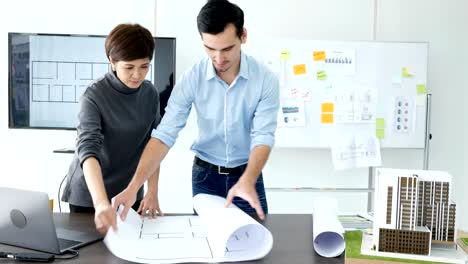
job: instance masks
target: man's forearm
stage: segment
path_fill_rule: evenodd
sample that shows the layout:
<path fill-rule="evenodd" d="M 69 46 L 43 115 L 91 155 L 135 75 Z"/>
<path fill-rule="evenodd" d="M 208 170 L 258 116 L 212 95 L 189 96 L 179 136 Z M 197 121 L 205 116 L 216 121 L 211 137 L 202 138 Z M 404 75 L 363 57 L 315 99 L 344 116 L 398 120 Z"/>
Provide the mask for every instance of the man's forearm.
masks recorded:
<path fill-rule="evenodd" d="M 150 176 L 154 174 L 159 167 L 161 162 L 169 151 L 169 147 L 159 140 L 155 138 L 151 138 L 148 142 L 145 148 L 141 157 L 135 173 L 132 179 L 127 188 L 136 193 L 138 190 Z"/>
<path fill-rule="evenodd" d="M 271 149 L 269 146 L 264 145 L 260 145 L 253 148 L 248 161 L 247 167 L 243 175 L 240 180 L 247 181 L 253 184 L 256 182 L 268 159 Z"/>
<path fill-rule="evenodd" d="M 158 194 L 158 186 L 159 176 L 160 168 L 158 167 L 153 175 L 149 177 L 148 182 L 148 193 L 152 193 L 156 195 Z"/>

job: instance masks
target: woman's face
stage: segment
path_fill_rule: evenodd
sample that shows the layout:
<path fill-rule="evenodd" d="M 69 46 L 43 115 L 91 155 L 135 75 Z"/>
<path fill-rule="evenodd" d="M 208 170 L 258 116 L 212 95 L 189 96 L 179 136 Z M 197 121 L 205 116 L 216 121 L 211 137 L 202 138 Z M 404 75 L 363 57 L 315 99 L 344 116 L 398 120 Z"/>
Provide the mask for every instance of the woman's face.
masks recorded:
<path fill-rule="evenodd" d="M 148 57 L 143 59 L 138 59 L 130 61 L 118 61 L 116 62 L 110 59 L 112 70 L 116 72 L 116 74 L 120 81 L 130 88 L 136 89 L 140 86 L 145 79 L 150 67 L 150 61 Z"/>

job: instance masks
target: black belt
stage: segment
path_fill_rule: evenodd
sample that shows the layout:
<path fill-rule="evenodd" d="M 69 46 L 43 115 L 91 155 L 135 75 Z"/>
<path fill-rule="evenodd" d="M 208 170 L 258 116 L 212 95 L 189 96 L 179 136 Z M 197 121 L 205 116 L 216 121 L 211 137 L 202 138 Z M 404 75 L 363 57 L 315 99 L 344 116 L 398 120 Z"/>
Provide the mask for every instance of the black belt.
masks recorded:
<path fill-rule="evenodd" d="M 194 163 L 201 167 L 209 169 L 215 171 L 219 174 L 225 174 L 223 175 L 233 174 L 237 174 L 241 175 L 244 171 L 246 167 L 246 164 L 238 166 L 233 168 L 229 168 L 212 164 L 201 159 L 195 156 Z"/>

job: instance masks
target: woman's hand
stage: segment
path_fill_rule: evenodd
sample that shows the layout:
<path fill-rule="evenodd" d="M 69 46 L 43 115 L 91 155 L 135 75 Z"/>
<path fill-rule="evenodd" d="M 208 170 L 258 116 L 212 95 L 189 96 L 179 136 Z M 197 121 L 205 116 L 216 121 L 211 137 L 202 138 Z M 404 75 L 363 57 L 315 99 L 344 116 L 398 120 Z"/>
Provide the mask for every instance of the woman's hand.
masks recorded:
<path fill-rule="evenodd" d="M 117 229 L 116 212 L 109 202 L 107 200 L 99 203 L 100 204 L 95 205 L 95 215 L 94 219 L 96 227 L 97 230 L 100 234 L 105 235 L 110 227 L 112 227 L 115 232 Z"/>

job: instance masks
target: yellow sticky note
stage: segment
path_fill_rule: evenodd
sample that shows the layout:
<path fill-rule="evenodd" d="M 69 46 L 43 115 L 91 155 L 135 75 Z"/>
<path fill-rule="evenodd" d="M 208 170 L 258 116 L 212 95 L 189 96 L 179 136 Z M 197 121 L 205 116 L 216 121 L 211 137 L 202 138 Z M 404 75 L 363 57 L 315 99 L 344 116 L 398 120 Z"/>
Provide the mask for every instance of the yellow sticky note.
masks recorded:
<path fill-rule="evenodd" d="M 384 118 L 376 118 L 376 128 L 379 129 L 384 129 L 385 127 L 385 123 Z"/>
<path fill-rule="evenodd" d="M 325 80 L 327 79 L 327 75 L 325 70 L 321 70 L 316 72 L 317 80 Z"/>
<path fill-rule="evenodd" d="M 334 111 L 334 103 L 322 103 L 321 106 L 321 112 L 324 113 L 333 113 Z"/>
<path fill-rule="evenodd" d="M 409 68 L 405 67 L 403 67 L 402 70 L 402 77 L 408 78 L 413 76 L 413 74 Z"/>
<path fill-rule="evenodd" d="M 325 61 L 326 59 L 326 55 L 325 51 L 314 51 L 313 54 L 313 60 L 316 61 Z"/>
<path fill-rule="evenodd" d="M 304 64 L 297 64 L 299 65 L 294 65 L 293 67 L 294 75 L 306 74 L 306 65 Z"/>
<path fill-rule="evenodd" d="M 321 123 L 324 124 L 332 124 L 333 122 L 333 114 L 321 114 Z"/>
<path fill-rule="evenodd" d="M 376 129 L 376 137 L 379 139 L 384 139 L 385 135 L 384 129 Z"/>
<path fill-rule="evenodd" d="M 291 54 L 289 50 L 284 50 L 282 51 L 281 52 L 281 60 L 285 60 L 285 61 L 290 59 L 291 58 Z"/>
<path fill-rule="evenodd" d="M 416 90 L 418 95 L 425 94 L 427 93 L 426 89 L 426 85 L 424 84 L 417 84 L 416 86 Z"/>

